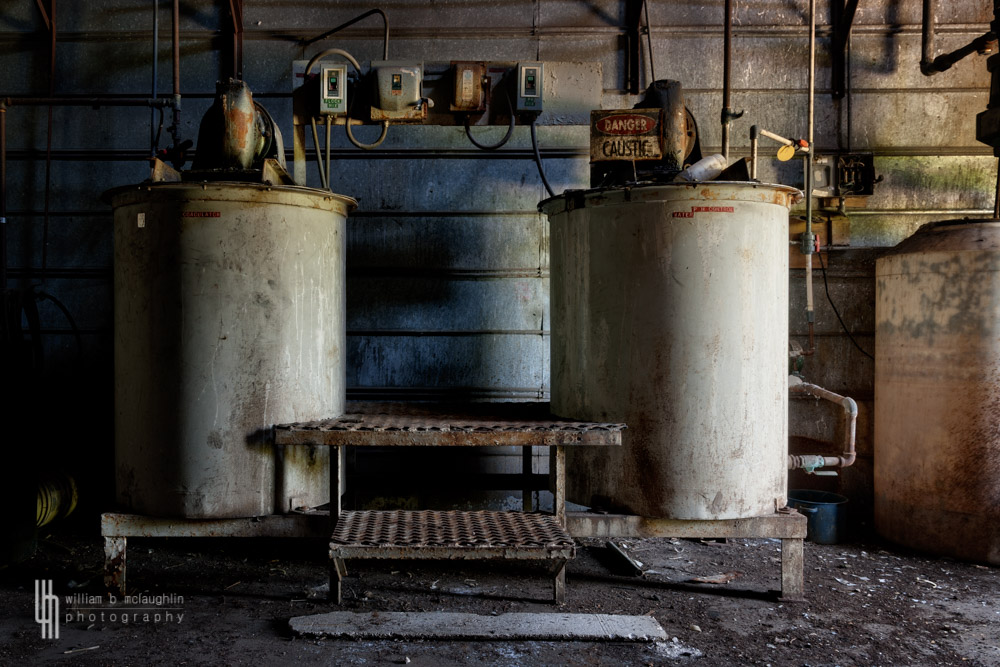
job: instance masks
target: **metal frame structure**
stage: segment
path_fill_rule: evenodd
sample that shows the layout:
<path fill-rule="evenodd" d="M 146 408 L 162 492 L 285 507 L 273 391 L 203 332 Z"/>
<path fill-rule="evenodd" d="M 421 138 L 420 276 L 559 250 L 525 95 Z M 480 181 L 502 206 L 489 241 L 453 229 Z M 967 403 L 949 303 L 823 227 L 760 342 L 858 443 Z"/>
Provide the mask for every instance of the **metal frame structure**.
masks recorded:
<path fill-rule="evenodd" d="M 574 542 L 566 530 L 565 493 L 565 446 L 619 446 L 624 424 L 581 422 L 551 416 L 545 403 L 421 404 L 388 403 L 355 403 L 348 406 L 349 414 L 329 420 L 275 426 L 275 446 L 331 446 L 338 450 L 331 452 L 330 559 L 330 598 L 339 604 L 342 600 L 342 579 L 346 573 L 345 558 L 400 559 L 503 559 L 552 561 L 553 599 L 557 605 L 565 601 L 565 565 L 575 554 Z M 481 447 L 486 446 L 523 446 L 524 480 L 531 478 L 530 455 L 532 446 L 549 446 L 553 502 L 553 515 L 506 512 L 341 512 L 341 448 L 347 446 L 380 447 L 433 446 Z M 525 509 L 530 507 L 530 484 L 524 484 Z"/>
<path fill-rule="evenodd" d="M 771 516 L 742 519 L 691 521 L 565 511 L 565 447 L 570 446 L 619 446 L 624 425 L 572 421 L 552 416 L 544 403 L 471 404 L 461 405 L 351 402 L 346 415 L 335 419 L 275 426 L 274 446 L 328 446 L 338 449 L 330 455 L 331 510 L 250 518 L 195 520 L 156 518 L 111 513 L 102 515 L 106 588 L 120 595 L 125 593 L 127 537 L 330 537 L 330 598 L 340 604 L 346 558 L 393 559 L 488 559 L 543 560 L 552 562 L 553 598 L 557 604 L 565 601 L 565 564 L 575 556 L 574 537 L 778 538 L 782 540 L 781 599 L 790 602 L 804 599 L 803 550 L 807 519 L 793 510 L 781 509 Z M 525 512 L 341 511 L 342 446 L 382 447 L 404 446 L 522 446 Z M 530 466 L 532 446 L 549 446 L 554 514 L 531 513 L 531 488 L 536 488 Z"/>

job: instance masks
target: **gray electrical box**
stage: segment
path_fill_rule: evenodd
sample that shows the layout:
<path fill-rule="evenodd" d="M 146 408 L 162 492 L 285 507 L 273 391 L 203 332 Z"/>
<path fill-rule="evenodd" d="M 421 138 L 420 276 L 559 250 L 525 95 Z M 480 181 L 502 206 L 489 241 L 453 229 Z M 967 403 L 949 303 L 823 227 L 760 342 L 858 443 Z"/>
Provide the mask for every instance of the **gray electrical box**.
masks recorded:
<path fill-rule="evenodd" d="M 534 111 L 541 112 L 543 108 L 543 64 L 539 62 L 518 63 L 517 91 L 518 95 L 516 108 L 518 112 Z"/>
<path fill-rule="evenodd" d="M 422 102 L 422 63 L 399 61 L 372 61 L 371 66 L 375 72 L 377 92 L 376 104 L 372 107 L 372 120 L 415 120 L 422 119 L 426 112 Z"/>
<path fill-rule="evenodd" d="M 320 90 L 320 114 L 336 116 L 347 114 L 347 65 L 323 65 L 321 69 Z"/>

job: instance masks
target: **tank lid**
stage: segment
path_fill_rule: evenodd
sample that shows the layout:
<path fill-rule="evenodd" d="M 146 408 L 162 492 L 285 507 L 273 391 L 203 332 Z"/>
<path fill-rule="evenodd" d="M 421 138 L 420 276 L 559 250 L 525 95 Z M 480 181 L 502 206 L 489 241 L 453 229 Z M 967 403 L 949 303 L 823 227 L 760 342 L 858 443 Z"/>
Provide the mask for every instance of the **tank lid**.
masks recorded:
<path fill-rule="evenodd" d="M 561 195 L 543 200 L 538 205 L 538 210 L 550 216 L 575 209 L 630 202 L 645 202 L 687 200 L 729 200 L 770 203 L 784 206 L 789 208 L 802 199 L 802 191 L 790 186 L 749 181 L 705 181 L 662 184 L 651 184 L 579 190 L 568 190 Z"/>
<path fill-rule="evenodd" d="M 346 208 L 347 213 L 357 209 L 358 203 L 354 198 L 325 190 L 295 185 L 269 185 L 264 183 L 217 181 L 199 182 L 146 182 L 115 187 L 101 193 L 101 201 L 110 205 L 115 205 L 115 200 L 126 194 L 163 193 L 176 192 L 193 193 L 204 192 L 204 199 L 219 196 L 226 199 L 241 200 L 251 198 L 251 193 L 270 192 L 281 194 L 300 195 L 337 202 Z"/>
<path fill-rule="evenodd" d="M 931 222 L 921 226 L 915 233 L 881 255 L 880 259 L 900 255 L 929 252 L 982 251 L 993 251 L 1000 250 L 1000 219 L 971 219 L 965 218 Z"/>

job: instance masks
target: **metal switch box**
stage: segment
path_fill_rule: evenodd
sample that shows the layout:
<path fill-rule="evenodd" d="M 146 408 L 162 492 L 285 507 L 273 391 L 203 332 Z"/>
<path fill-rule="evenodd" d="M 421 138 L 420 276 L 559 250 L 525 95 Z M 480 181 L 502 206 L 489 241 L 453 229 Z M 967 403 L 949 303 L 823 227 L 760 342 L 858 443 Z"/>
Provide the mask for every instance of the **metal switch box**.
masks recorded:
<path fill-rule="evenodd" d="M 320 88 L 321 92 L 320 105 L 320 114 L 337 116 L 347 114 L 347 70 L 346 65 L 335 65 L 333 66 L 323 66 L 321 72 Z"/>
<path fill-rule="evenodd" d="M 541 112 L 543 108 L 543 64 L 539 62 L 518 63 L 518 92 L 517 111 L 536 111 Z"/>
<path fill-rule="evenodd" d="M 373 119 L 377 114 L 387 119 L 408 119 L 414 110 L 419 110 L 422 93 L 422 63 L 391 61 L 376 61 L 371 64 L 376 73 L 377 89 L 377 106 L 373 108 Z"/>
<path fill-rule="evenodd" d="M 485 74 L 485 63 L 473 62 L 453 62 L 452 66 L 453 74 L 453 92 L 451 106 L 451 111 L 469 111 L 478 112 L 485 111 L 486 103 L 485 85 L 487 81 Z"/>

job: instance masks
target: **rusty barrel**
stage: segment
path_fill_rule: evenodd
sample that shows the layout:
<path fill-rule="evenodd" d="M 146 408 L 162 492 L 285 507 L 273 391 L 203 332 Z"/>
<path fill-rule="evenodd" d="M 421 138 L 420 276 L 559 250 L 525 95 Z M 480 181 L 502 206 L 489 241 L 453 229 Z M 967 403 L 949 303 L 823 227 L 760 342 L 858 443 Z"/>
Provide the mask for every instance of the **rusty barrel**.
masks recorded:
<path fill-rule="evenodd" d="M 926 552 L 1000 565 L 1000 222 L 958 220 L 930 223 L 877 260 L 875 395 L 875 519 L 877 531 L 891 541 Z"/>

